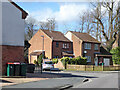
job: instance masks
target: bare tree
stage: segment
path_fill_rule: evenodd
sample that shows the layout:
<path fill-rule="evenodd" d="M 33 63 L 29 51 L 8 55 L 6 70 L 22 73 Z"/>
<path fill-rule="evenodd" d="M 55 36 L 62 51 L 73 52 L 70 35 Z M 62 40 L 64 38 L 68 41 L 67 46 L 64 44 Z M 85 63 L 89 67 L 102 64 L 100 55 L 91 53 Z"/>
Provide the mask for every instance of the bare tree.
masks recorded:
<path fill-rule="evenodd" d="M 83 15 L 79 14 L 79 32 L 82 32 L 80 33 L 84 32 L 85 23 L 85 19 L 86 17 L 85 16 L 86 12 L 83 12 Z"/>
<path fill-rule="evenodd" d="M 112 48 L 112 44 L 113 45 L 116 39 L 117 32 L 118 32 L 117 28 L 118 28 L 116 24 L 118 24 L 114 21 L 117 19 L 118 14 L 116 13 L 116 9 L 114 9 L 114 5 L 115 7 L 114 3 L 116 2 L 111 1 L 113 2 L 102 2 L 101 5 L 102 6 L 106 9 L 106 11 L 102 13 L 100 14 L 102 15 L 98 15 L 98 12 L 97 14 L 93 12 L 92 13 L 92 14 L 97 21 L 94 21 L 92 22 L 98 24 L 99 23 L 101 27 L 102 36 L 105 38 L 106 42 L 106 48 L 109 52 Z M 105 24 L 106 22 L 109 26 L 109 28 L 107 29 L 105 29 Z M 106 18 L 108 18 L 108 22 L 105 21 Z M 98 7 L 94 7 L 96 6 L 94 5 L 93 4 L 94 8 L 96 8 Z M 96 5 L 98 6 L 100 4 Z M 108 16 L 105 16 L 106 15 Z"/>
<path fill-rule="evenodd" d="M 25 40 L 28 40 L 29 41 L 32 37 L 34 34 L 34 30 L 36 29 L 33 29 L 37 26 L 36 23 L 36 19 L 35 19 L 32 17 L 28 17 L 25 22 L 25 30 L 26 28 L 25 36 Z"/>
<path fill-rule="evenodd" d="M 41 22 L 39 23 L 40 29 L 48 30 L 55 31 L 55 30 L 57 26 L 57 24 L 55 18 L 49 18 L 45 21 L 47 22 Z"/>

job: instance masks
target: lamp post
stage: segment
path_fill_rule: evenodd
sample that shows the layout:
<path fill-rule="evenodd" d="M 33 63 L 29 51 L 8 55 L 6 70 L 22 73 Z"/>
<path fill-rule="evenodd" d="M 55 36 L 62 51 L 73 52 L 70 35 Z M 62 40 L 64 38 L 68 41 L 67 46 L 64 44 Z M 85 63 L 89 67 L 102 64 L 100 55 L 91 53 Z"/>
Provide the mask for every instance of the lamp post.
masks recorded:
<path fill-rule="evenodd" d="M 41 36 L 43 39 L 43 43 L 42 54 L 42 60 L 43 62 L 44 56 L 44 36 L 42 34 Z M 41 63 L 41 75 L 42 73 L 42 62 Z"/>

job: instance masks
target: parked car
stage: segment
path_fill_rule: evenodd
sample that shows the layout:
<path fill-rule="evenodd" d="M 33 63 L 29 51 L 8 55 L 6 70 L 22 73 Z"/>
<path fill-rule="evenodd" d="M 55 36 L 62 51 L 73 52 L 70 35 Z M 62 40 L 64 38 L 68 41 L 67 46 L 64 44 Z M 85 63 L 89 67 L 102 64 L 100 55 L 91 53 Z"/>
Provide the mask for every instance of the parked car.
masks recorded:
<path fill-rule="evenodd" d="M 54 65 L 52 61 L 45 61 L 42 65 L 42 69 L 45 70 L 49 70 L 55 67 L 54 66 Z"/>

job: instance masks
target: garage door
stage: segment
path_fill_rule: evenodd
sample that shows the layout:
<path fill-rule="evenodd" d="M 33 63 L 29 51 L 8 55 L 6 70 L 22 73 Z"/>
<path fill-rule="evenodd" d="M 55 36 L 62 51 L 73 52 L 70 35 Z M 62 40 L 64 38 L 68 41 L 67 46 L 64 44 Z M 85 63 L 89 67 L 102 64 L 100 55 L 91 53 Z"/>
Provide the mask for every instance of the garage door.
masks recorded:
<path fill-rule="evenodd" d="M 104 66 L 109 66 L 110 64 L 110 59 L 108 58 L 104 58 Z"/>

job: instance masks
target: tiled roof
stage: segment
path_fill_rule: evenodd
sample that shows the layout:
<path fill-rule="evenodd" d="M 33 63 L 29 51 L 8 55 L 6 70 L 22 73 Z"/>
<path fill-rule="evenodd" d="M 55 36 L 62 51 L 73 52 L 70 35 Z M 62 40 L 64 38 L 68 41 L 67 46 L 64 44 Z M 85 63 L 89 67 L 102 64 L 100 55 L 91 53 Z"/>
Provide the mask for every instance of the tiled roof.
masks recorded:
<path fill-rule="evenodd" d="M 63 41 L 72 42 L 64 36 L 64 34 L 58 31 L 53 31 L 45 30 L 41 30 L 52 39 L 55 41 Z"/>
<path fill-rule="evenodd" d="M 70 31 L 72 33 L 76 36 L 83 41 L 88 42 L 100 43 L 100 42 L 87 33 L 82 33 L 78 32 Z"/>

